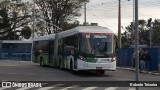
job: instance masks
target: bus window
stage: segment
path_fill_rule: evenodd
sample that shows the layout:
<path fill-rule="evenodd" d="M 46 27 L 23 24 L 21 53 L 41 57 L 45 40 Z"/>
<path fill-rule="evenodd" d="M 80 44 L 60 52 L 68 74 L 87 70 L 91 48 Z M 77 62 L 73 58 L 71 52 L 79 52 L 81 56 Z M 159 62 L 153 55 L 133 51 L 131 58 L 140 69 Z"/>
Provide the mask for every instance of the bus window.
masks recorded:
<path fill-rule="evenodd" d="M 91 54 L 97 56 L 103 56 L 112 54 L 113 51 L 112 50 L 113 47 L 112 42 L 112 36 L 108 36 L 104 37 L 103 35 L 103 37 L 95 35 L 88 35 L 86 36 L 81 36 L 80 47 L 80 51 L 83 52 L 88 53 L 86 54 Z M 104 50 L 105 48 L 105 52 Z"/>

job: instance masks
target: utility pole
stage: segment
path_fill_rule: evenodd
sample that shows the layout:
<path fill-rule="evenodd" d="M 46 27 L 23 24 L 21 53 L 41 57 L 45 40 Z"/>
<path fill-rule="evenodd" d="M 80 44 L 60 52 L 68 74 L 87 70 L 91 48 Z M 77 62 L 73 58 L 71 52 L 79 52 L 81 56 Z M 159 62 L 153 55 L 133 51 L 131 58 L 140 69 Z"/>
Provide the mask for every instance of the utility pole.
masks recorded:
<path fill-rule="evenodd" d="M 135 19 L 134 13 L 135 15 L 135 8 L 134 10 L 135 4 L 135 0 L 133 0 L 133 18 L 132 29 L 131 36 L 132 34 L 131 41 L 132 39 L 132 44 L 135 45 L 135 39 L 134 41 L 135 37 L 135 24 L 134 17 Z"/>
<path fill-rule="evenodd" d="M 14 20 L 14 26 L 13 24 L 14 31 L 13 33 L 14 35 L 13 34 L 14 38 L 13 40 L 16 40 L 16 32 L 15 34 L 16 30 L 16 25 L 17 13 L 15 10 L 15 6 L 14 8 L 13 14 Z"/>
<path fill-rule="evenodd" d="M 135 45 L 135 0 L 133 0 L 133 24 L 132 28 L 133 32 L 132 30 L 133 36 L 132 40 L 134 45 Z"/>
<path fill-rule="evenodd" d="M 84 24 L 86 27 L 86 0 L 84 2 Z"/>
<path fill-rule="evenodd" d="M 139 23 L 138 22 L 138 0 L 135 0 L 135 42 L 136 46 L 135 44 L 136 54 L 136 65 L 135 63 L 136 69 L 136 74 L 135 72 L 136 79 L 135 77 L 137 84 L 139 81 L 139 54 L 138 50 L 139 40 L 139 34 L 138 30 L 139 32 L 138 27 Z M 139 87 L 136 87 L 136 90 L 139 90 Z"/>
<path fill-rule="evenodd" d="M 34 38 L 35 28 L 35 0 L 33 0 L 33 25 L 32 36 L 32 40 Z"/>
<path fill-rule="evenodd" d="M 14 17 L 13 21 L 14 19 L 13 24 L 14 22 L 13 29 L 14 29 L 13 32 L 13 39 L 16 40 L 16 35 L 17 37 L 16 31 L 17 17 L 17 15 L 19 11 L 17 10 L 19 10 L 18 7 L 19 5 L 23 5 L 22 4 L 21 0 L 11 0 L 11 2 L 13 5 L 13 19 Z"/>
<path fill-rule="evenodd" d="M 121 48 L 121 0 L 119 0 L 118 15 L 118 40 L 119 48 Z"/>
<path fill-rule="evenodd" d="M 16 26 L 17 14 L 16 10 L 17 6 L 16 8 L 18 1 L 16 0 L 12 0 L 12 4 L 14 2 L 13 6 L 14 4 L 13 9 L 13 14 L 14 22 L 13 29 L 14 27 L 13 35 L 14 33 L 13 37 L 13 40 L 16 40 Z"/>
<path fill-rule="evenodd" d="M 152 27 L 150 27 L 149 34 L 150 40 L 149 44 L 150 42 L 149 46 L 151 49 L 152 44 Z"/>
<path fill-rule="evenodd" d="M 151 17 L 148 21 L 149 33 L 149 46 L 151 49 L 152 37 L 152 28 L 151 21 L 152 23 L 152 19 Z"/>

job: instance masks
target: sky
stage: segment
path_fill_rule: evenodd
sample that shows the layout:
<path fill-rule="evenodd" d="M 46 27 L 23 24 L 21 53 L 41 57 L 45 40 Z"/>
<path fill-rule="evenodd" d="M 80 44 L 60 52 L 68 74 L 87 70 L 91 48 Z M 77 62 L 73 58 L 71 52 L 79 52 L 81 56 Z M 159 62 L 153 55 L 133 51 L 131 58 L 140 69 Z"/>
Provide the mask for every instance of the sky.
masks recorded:
<path fill-rule="evenodd" d="M 90 0 L 89 4 L 88 2 L 86 8 L 87 8 L 86 21 L 90 23 L 98 23 L 99 26 L 102 26 L 107 27 L 111 29 L 115 32 L 118 32 L 118 6 L 119 0 Z M 152 18 L 152 22 L 155 19 L 160 19 L 160 0 L 138 0 L 138 11 L 139 9 L 138 15 L 139 19 L 149 20 L 147 19 Z M 133 21 L 133 0 L 121 0 L 121 26 L 123 27 L 125 27 L 121 29 L 123 33 L 125 30 L 126 25 L 127 26 L 131 24 L 129 23 Z M 85 22 L 84 21 L 84 7 L 81 11 L 82 16 L 77 18 L 80 22 L 81 23 Z"/>

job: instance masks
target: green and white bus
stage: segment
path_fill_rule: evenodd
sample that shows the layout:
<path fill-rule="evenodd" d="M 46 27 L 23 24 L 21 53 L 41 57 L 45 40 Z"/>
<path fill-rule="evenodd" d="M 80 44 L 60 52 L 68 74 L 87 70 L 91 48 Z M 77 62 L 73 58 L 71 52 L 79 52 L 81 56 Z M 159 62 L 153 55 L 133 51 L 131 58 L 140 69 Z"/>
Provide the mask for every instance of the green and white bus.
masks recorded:
<path fill-rule="evenodd" d="M 54 43 L 55 35 L 53 34 L 49 35 L 48 35 L 37 37 L 33 39 L 32 48 L 32 62 L 39 63 L 40 63 L 41 66 L 50 65 L 52 65 L 54 56 Z"/>
<path fill-rule="evenodd" d="M 40 61 L 40 65 L 52 65 L 60 68 L 64 68 L 69 69 L 74 72 L 82 70 L 92 70 L 100 72 L 101 74 L 105 74 L 105 70 L 116 70 L 116 50 L 117 48 L 116 37 L 115 33 L 111 30 L 105 27 L 95 26 L 78 26 L 78 27 L 65 31 L 63 31 L 54 35 L 43 36 L 38 38 L 35 38 L 33 42 L 33 52 L 37 52 L 38 52 L 37 57 L 35 53 L 33 53 L 33 57 L 37 58 L 32 60 L 35 61 L 35 60 Z"/>

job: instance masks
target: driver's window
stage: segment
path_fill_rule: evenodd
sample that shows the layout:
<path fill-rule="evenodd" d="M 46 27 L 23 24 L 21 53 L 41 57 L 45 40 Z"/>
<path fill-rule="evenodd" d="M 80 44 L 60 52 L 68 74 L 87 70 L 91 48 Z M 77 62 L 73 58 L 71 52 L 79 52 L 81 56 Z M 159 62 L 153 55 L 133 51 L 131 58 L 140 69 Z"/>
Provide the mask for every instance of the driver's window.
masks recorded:
<path fill-rule="evenodd" d="M 85 41 L 84 37 L 81 37 L 80 44 L 80 51 L 82 52 L 86 52 L 85 45 Z"/>

